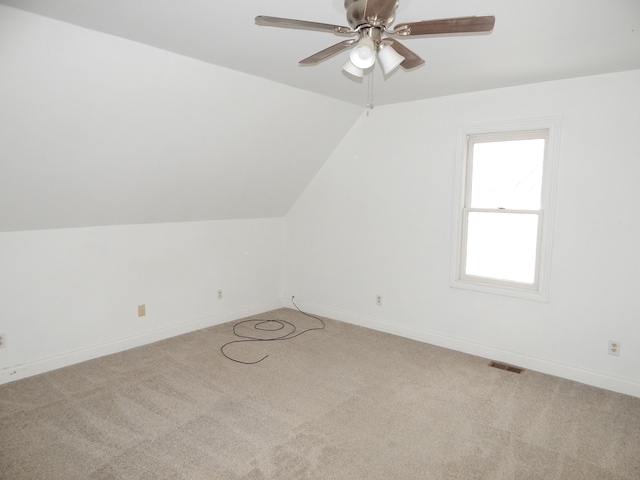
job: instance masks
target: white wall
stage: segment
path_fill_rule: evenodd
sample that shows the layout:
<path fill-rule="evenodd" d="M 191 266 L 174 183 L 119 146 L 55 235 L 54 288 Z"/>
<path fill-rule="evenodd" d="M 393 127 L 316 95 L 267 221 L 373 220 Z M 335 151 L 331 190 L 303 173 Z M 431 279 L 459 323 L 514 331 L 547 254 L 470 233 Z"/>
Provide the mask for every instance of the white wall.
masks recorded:
<path fill-rule="evenodd" d="M 359 107 L 143 45 L 0 5 L 0 332 L 6 336 L 6 347 L 0 349 L 0 383 L 218 323 L 282 306 L 283 282 L 284 215 L 358 116 Z M 147 317 L 137 318 L 136 305 L 147 305 Z M 224 289 L 224 300 L 215 300 L 218 288 Z"/>
<path fill-rule="evenodd" d="M 290 211 L 284 238 L 282 216 L 335 147 L 361 108 L 17 10 L 0 6 L 0 231 L 0 293 L 0 333 L 5 334 L 7 346 L 0 350 L 0 382 L 6 381 L 278 306 L 283 299 L 282 258 L 286 247 L 287 289 L 307 308 L 337 318 L 514 363 L 640 396 L 640 329 L 636 274 L 640 266 L 640 234 L 635 207 L 640 203 L 640 144 L 636 139 L 640 126 L 639 71 L 468 94 L 373 109 L 369 117 L 363 115 Z M 562 116 L 561 152 L 550 299 L 548 304 L 449 288 L 456 125 L 548 116 Z M 622 356 L 606 355 L 607 339 L 622 340 Z M 147 317 L 136 318 L 136 304 L 147 304 Z M 226 292 L 222 303 L 214 298 L 218 287 Z M 374 294 L 383 294 L 383 307 L 375 306 Z M 265 220 L 220 220 L 259 217 Z M 167 223 L 208 219 L 204 222 Z"/>
<path fill-rule="evenodd" d="M 640 396 L 640 296 L 637 291 L 640 266 L 640 226 L 637 209 L 640 204 L 640 143 L 637 138 L 640 127 L 640 71 L 620 73 L 453 96 L 378 108 L 359 120 L 287 215 L 287 295 L 295 295 L 300 305 L 312 311 L 340 319 L 626 393 Z M 449 288 L 457 130 L 460 125 L 547 117 L 561 116 L 560 160 L 549 303 Z M 606 354 L 609 338 L 623 342 L 620 357 Z M 383 295 L 383 306 L 375 305 L 375 294 Z"/>
<path fill-rule="evenodd" d="M 268 219 L 216 221 L 24 231 L 0 233 L 0 333 L 5 334 L 7 347 L 0 349 L 0 384 L 9 381 L 197 329 L 280 307 L 282 303 L 284 219 Z M 137 317 L 138 304 L 146 304 L 146 317 Z M 217 289 L 223 289 L 223 300 L 217 300 Z"/>

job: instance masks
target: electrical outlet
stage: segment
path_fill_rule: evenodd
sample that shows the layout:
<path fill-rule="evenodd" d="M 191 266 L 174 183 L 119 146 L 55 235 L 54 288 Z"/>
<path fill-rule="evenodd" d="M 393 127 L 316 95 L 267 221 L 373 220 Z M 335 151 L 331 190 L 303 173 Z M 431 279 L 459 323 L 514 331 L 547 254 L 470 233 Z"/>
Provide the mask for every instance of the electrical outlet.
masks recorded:
<path fill-rule="evenodd" d="M 5 336 L 4 334 L 0 334 L 0 348 L 4 348 L 5 346 Z"/>
<path fill-rule="evenodd" d="M 620 351 L 621 345 L 619 341 L 611 340 L 609 342 L 609 346 L 608 353 L 611 355 L 619 356 L 620 355 Z"/>
<path fill-rule="evenodd" d="M 222 289 L 218 289 L 217 292 L 217 298 L 218 300 L 222 300 L 223 298 L 223 291 Z"/>
<path fill-rule="evenodd" d="M 146 315 L 146 308 L 145 304 L 140 304 L 142 305 L 138 305 L 138 317 L 142 317 Z"/>
<path fill-rule="evenodd" d="M 379 294 L 377 294 L 376 297 L 376 305 L 381 306 L 382 304 L 382 296 Z"/>

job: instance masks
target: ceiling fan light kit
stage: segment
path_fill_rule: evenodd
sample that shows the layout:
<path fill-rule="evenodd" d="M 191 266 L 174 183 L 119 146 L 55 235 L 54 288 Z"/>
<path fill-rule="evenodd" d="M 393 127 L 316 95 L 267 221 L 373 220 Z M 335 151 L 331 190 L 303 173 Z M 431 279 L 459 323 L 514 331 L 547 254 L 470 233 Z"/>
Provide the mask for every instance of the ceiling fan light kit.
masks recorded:
<path fill-rule="evenodd" d="M 347 60 L 343 66 L 343 71 L 355 77 L 362 78 L 364 75 L 364 70 L 355 66 L 351 61 L 351 59 Z"/>
<path fill-rule="evenodd" d="M 385 75 L 389 74 L 397 68 L 405 59 L 405 58 L 397 52 L 389 45 L 381 44 L 379 48 L 378 57 L 379 62 Z"/>
<path fill-rule="evenodd" d="M 350 60 L 356 68 L 364 70 L 373 66 L 376 60 L 376 48 L 373 39 L 367 36 L 363 36 L 358 42 L 355 47 L 352 48 L 350 54 Z"/>
<path fill-rule="evenodd" d="M 403 23 L 392 28 L 399 0 L 345 0 L 344 4 L 349 27 L 277 17 L 257 16 L 255 20 L 256 25 L 328 32 L 340 36 L 351 36 L 357 38 L 340 42 L 310 56 L 300 61 L 300 65 L 315 65 L 350 48 L 349 60 L 343 65 L 343 71 L 360 78 L 376 64 L 376 56 L 386 76 L 399 66 L 406 70 L 410 70 L 425 64 L 424 60 L 399 42 L 396 38 L 430 35 L 491 32 L 495 23 L 495 17 L 491 15 L 463 17 Z"/>

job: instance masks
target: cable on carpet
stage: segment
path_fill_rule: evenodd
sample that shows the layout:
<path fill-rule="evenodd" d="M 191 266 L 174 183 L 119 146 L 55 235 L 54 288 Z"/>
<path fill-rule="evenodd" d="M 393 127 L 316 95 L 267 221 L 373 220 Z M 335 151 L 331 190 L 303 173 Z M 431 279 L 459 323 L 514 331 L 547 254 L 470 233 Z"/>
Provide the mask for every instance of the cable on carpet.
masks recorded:
<path fill-rule="evenodd" d="M 268 354 L 256 361 L 249 362 L 236 359 L 226 354 L 224 350 L 226 347 L 232 344 L 252 342 L 264 342 L 290 340 L 312 330 L 321 330 L 325 328 L 325 322 L 319 317 L 302 311 L 296 304 L 292 295 L 291 300 L 296 309 L 302 314 L 320 321 L 321 326 L 308 328 L 298 332 L 296 326 L 292 323 L 288 321 L 280 319 L 249 319 L 238 322 L 233 326 L 233 333 L 241 340 L 233 340 L 226 343 L 220 348 L 221 353 L 228 359 L 238 363 L 250 365 L 259 363 L 268 357 Z M 237 328 L 248 324 L 253 324 L 253 330 L 258 333 L 253 334 L 239 334 Z M 261 332 L 277 332 L 281 330 L 286 330 L 281 335 L 268 338 L 260 338 Z"/>

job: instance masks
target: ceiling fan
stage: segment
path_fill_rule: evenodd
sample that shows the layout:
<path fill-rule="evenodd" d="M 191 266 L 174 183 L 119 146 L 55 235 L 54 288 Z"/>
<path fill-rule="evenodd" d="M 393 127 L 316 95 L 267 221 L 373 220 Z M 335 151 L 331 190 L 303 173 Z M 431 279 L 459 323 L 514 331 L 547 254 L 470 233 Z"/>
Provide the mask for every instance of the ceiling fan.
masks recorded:
<path fill-rule="evenodd" d="M 406 70 L 412 69 L 424 64 L 424 60 L 400 43 L 396 38 L 427 35 L 490 32 L 494 27 L 495 17 L 490 15 L 462 17 L 403 23 L 392 27 L 399 0 L 343 0 L 349 27 L 308 21 L 266 16 L 256 16 L 255 21 L 256 25 L 328 32 L 336 35 L 355 37 L 339 42 L 300 61 L 299 65 L 315 65 L 347 49 L 351 49 L 350 56 L 343 68 L 349 74 L 361 77 L 373 67 L 377 58 L 386 76 L 399 66 Z"/>

